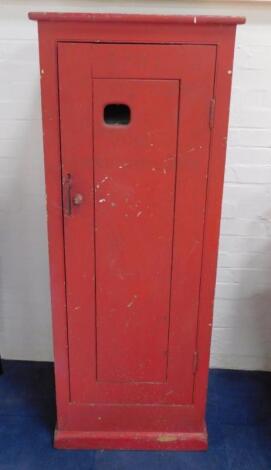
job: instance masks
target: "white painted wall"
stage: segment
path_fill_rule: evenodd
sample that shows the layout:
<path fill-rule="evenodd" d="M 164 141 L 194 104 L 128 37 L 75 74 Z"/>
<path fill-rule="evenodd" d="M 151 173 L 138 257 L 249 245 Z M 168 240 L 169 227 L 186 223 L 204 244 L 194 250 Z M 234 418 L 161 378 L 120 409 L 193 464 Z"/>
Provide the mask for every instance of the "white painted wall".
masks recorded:
<path fill-rule="evenodd" d="M 52 359 L 45 202 L 44 191 L 42 141 L 40 107 L 37 32 L 36 24 L 27 20 L 28 10 L 105 11 L 180 14 L 216 14 L 247 15 L 248 23 L 238 29 L 235 62 L 222 224 L 212 347 L 212 366 L 218 367 L 271 370 L 271 4 L 233 3 L 217 3 L 168 1 L 90 1 L 78 0 L 40 1 L 0 0 L 0 249 L 0 351 L 3 357 L 13 359 L 48 360 Z"/>

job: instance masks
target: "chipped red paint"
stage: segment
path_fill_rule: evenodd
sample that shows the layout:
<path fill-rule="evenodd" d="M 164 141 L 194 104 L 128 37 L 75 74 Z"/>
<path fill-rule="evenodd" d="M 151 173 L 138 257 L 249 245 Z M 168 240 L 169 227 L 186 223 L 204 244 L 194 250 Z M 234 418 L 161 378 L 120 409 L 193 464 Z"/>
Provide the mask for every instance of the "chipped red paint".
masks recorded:
<path fill-rule="evenodd" d="M 166 16 L 30 13 L 29 18 L 39 20 L 40 57 L 48 220 L 57 402 L 56 448 L 206 449 L 205 409 L 214 290 L 223 181 L 233 54 L 236 24 L 245 22 L 243 18 L 199 17 L 170 17 Z M 116 103 L 130 107 L 130 122 L 112 124 L 104 122 L 104 107 Z"/>
<path fill-rule="evenodd" d="M 125 14 L 88 13 L 73 13 L 51 12 L 29 12 L 29 19 L 40 21 L 50 21 L 57 22 L 55 21 L 96 22 L 110 22 L 114 23 L 118 22 L 133 23 L 146 23 L 150 24 L 154 23 L 157 24 L 161 23 L 170 24 L 196 24 L 215 25 L 219 24 L 226 25 L 236 25 L 245 23 L 245 17 L 217 16 L 185 15 L 179 16 L 171 15 L 153 15 L 135 14 L 131 15 Z"/>

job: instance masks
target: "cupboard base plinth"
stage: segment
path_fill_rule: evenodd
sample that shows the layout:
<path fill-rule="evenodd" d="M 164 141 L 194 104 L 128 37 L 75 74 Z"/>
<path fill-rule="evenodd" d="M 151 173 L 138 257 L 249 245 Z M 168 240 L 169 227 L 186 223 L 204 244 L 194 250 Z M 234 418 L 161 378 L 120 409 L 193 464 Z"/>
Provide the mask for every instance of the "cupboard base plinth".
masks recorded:
<path fill-rule="evenodd" d="M 55 430 L 54 445 L 56 449 L 98 449 L 155 450 L 159 450 L 164 451 L 168 450 L 177 451 L 206 450 L 208 446 L 208 439 L 206 427 L 205 425 L 201 432 L 174 432 L 170 433 L 156 432 L 123 432 L 109 431 L 105 432 L 101 431 L 71 431 Z"/>

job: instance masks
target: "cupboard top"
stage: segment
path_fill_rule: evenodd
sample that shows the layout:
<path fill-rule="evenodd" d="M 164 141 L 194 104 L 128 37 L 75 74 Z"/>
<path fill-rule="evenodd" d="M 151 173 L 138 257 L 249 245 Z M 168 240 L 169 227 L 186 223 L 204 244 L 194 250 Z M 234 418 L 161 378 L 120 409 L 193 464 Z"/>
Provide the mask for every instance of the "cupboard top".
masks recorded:
<path fill-rule="evenodd" d="M 30 19 L 40 21 L 47 21 L 54 22 L 58 21 L 65 22 L 69 21 L 84 22 L 106 22 L 145 23 L 176 24 L 194 24 L 219 25 L 217 24 L 226 25 L 244 24 L 246 20 L 244 17 L 218 16 L 186 15 L 154 15 L 132 14 L 119 14 L 73 13 L 51 12 L 30 12 L 28 15 Z"/>

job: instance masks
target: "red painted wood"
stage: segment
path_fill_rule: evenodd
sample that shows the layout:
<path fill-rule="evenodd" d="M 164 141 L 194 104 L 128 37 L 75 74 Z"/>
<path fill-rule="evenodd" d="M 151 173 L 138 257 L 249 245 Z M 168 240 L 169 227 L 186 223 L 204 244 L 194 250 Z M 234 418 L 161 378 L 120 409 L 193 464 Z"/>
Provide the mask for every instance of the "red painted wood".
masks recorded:
<path fill-rule="evenodd" d="M 107 400 L 109 386 L 100 370 L 109 369 L 110 402 L 155 403 L 191 403 L 194 378 L 193 368 L 198 307 L 197 298 L 199 288 L 207 169 L 209 154 L 209 105 L 213 92 L 215 48 L 194 46 L 155 46 L 102 46 L 60 44 L 59 49 L 60 83 L 60 111 L 63 170 L 65 174 L 72 174 L 84 195 L 95 182 L 95 217 L 92 212 L 93 201 L 84 201 L 85 212 L 75 210 L 73 216 L 65 219 L 67 283 L 74 287 L 68 291 L 69 342 L 71 373 L 71 397 L 73 401 Z M 105 103 L 126 101 L 131 105 L 132 121 L 128 127 L 114 128 L 103 124 L 103 108 Z M 84 166 L 90 166 L 89 156 L 93 146 L 89 129 L 91 125 L 89 71 L 91 67 L 94 77 L 136 77 L 121 84 L 116 79 L 94 78 L 94 176 Z M 196 193 L 185 182 L 192 176 L 199 189 Z M 77 239 L 84 248 L 85 257 L 78 258 Z M 80 150 L 74 148 L 75 136 L 80 132 Z M 96 294 L 88 288 L 96 275 Z M 167 80 L 149 80 L 154 76 L 165 76 Z M 93 235 L 89 235 L 91 224 L 95 233 L 95 247 Z M 195 114 L 193 130 L 188 124 Z M 96 252 L 96 269 L 91 257 Z M 178 149 L 178 165 L 176 169 L 176 153 Z M 82 241 L 79 232 L 87 238 Z"/>
<path fill-rule="evenodd" d="M 94 108 L 94 162 L 95 172 L 96 294 L 97 360 L 96 368 L 97 380 L 105 382 L 167 383 L 168 339 L 170 308 L 171 278 L 176 166 L 177 134 L 179 99 L 179 80 L 123 79 L 95 79 L 93 96 Z M 127 104 L 131 110 L 131 121 L 128 126 L 104 125 L 103 108 L 111 102 Z M 133 55 L 134 46 L 130 46 L 128 54 Z M 140 65 L 135 57 L 134 68 Z"/>
<path fill-rule="evenodd" d="M 201 432 L 173 433 L 137 432 L 124 432 L 120 433 L 108 432 L 84 432 L 76 431 L 72 432 L 66 431 L 56 431 L 55 436 L 55 447 L 61 449 L 81 449 L 90 448 L 94 449 L 98 448 L 107 449 L 117 448 L 122 449 L 137 449 L 139 450 L 143 448 L 147 450 L 169 450 L 173 451 L 188 450 L 196 450 L 201 451 L 207 449 L 207 433 L 206 428 Z"/>
<path fill-rule="evenodd" d="M 204 420 L 216 265 L 235 29 L 236 20 L 220 19 L 220 25 L 205 17 L 191 25 L 191 19 L 118 15 L 88 15 L 86 21 L 80 16 L 46 16 L 39 22 L 46 180 L 58 419 L 55 443 L 56 447 L 193 449 L 206 448 L 207 442 Z M 111 97 L 129 100 L 135 113 L 128 128 L 112 129 L 102 123 L 102 106 Z M 72 208 L 72 216 L 62 216 L 61 177 L 68 173 L 72 175 L 72 194 L 81 193 L 84 198 L 82 205 Z M 209 102 L 214 95 L 216 100 L 214 128 L 209 130 Z M 135 315 L 128 324 L 129 335 L 125 336 L 125 312 L 134 306 Z M 163 155 L 175 151 L 174 159 L 168 161 L 165 174 L 162 167 Z M 138 198 L 143 200 L 143 212 L 137 218 L 135 212 Z M 151 203 L 149 218 L 142 219 L 149 194 Z M 127 225 L 122 216 L 127 204 L 132 225 Z M 136 286 L 140 294 L 128 309 L 130 297 Z M 162 357 L 167 331 L 169 332 L 166 360 Z M 121 275 L 131 264 L 133 279 Z M 108 205 L 107 194 L 113 195 L 116 206 Z M 117 316 L 107 315 L 111 305 L 117 309 Z M 148 141 L 147 127 L 152 131 L 153 142 Z M 105 176 L 109 176 L 99 188 L 93 189 Z M 120 42 L 125 44 L 90 44 L 97 41 L 109 43 Z M 155 264 L 157 251 L 162 254 Z M 151 166 L 162 171 L 149 171 Z M 143 341 L 138 349 L 138 336 Z M 196 351 L 199 363 L 194 361 Z"/>
<path fill-rule="evenodd" d="M 183 24 L 191 24 L 195 25 L 200 24 L 208 24 L 212 25 L 214 24 L 233 25 L 246 23 L 244 17 L 221 16 L 195 15 L 151 15 L 135 14 L 131 15 L 127 14 L 85 13 L 74 13 L 52 12 L 30 12 L 28 16 L 31 20 L 46 21 L 64 21 L 87 22 L 112 22 L 145 23 L 152 23 L 157 24 L 161 23 L 176 24 L 176 23 Z"/>

